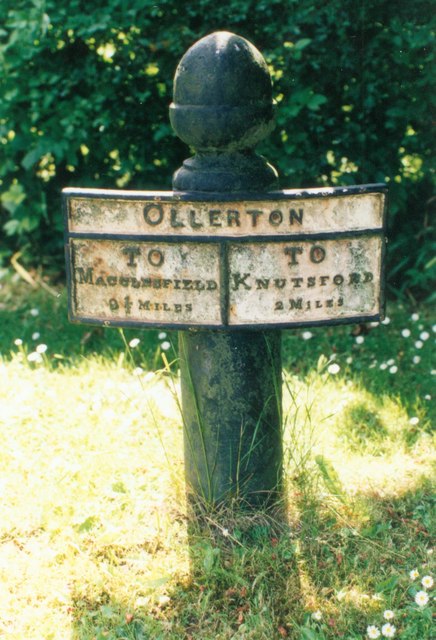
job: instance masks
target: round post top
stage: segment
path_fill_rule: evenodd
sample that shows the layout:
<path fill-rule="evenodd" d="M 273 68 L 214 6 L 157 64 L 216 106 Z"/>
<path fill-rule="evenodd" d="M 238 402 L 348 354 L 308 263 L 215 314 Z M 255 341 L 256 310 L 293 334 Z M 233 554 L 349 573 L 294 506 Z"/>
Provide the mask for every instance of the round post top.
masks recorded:
<path fill-rule="evenodd" d="M 230 32 L 223 31 L 213 33 L 199 40 L 183 56 L 177 68 L 174 80 L 174 97 L 170 109 L 170 121 L 177 135 L 186 143 L 199 151 L 217 151 L 228 152 L 252 148 L 273 129 L 273 108 L 271 79 L 267 65 L 261 53 L 247 40 Z"/>

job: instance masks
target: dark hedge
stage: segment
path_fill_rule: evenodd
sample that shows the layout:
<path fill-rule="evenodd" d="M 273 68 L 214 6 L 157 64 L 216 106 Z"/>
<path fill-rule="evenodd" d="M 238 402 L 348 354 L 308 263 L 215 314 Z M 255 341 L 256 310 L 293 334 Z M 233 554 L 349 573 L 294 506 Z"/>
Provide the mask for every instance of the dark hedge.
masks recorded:
<path fill-rule="evenodd" d="M 311 2 L 307 0 L 240 0 L 182 3 L 178 0 L 97 0 L 91 4 L 82 0 L 2 0 L 0 7 L 0 223 L 3 233 L 0 243 L 0 255 L 6 260 L 19 249 L 31 260 L 62 262 L 62 221 L 60 211 L 60 190 L 66 186 L 155 189 L 170 188 L 172 173 L 190 152 L 172 133 L 168 117 L 174 71 L 182 54 L 199 38 L 215 30 L 230 30 L 249 39 L 264 55 L 270 65 L 277 108 L 277 128 L 260 150 L 280 170 L 282 187 L 350 184 L 388 181 L 390 189 L 388 266 L 390 292 L 399 296 L 428 297 L 431 292 L 431 272 L 434 267 L 431 218 L 432 198 L 432 111 L 434 99 L 432 1 L 338 0 Z"/>

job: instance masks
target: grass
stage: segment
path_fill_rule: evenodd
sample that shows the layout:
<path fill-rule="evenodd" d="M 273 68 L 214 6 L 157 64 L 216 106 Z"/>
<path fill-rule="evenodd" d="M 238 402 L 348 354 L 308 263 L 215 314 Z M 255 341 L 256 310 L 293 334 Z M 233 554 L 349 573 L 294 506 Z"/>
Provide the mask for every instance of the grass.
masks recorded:
<path fill-rule="evenodd" d="M 433 575 L 434 496 L 432 483 L 435 458 L 431 431 L 434 372 L 434 320 L 427 309 L 413 310 L 396 306 L 388 310 L 389 324 L 303 330 L 284 333 L 284 376 L 286 521 L 279 521 L 272 512 L 242 513 L 236 504 L 209 514 L 201 529 L 189 520 L 184 494 L 182 426 L 173 389 L 178 389 L 177 362 L 170 338 L 157 331 L 120 332 L 67 324 L 65 291 L 60 287 L 54 296 L 4 272 L 0 292 L 0 470 L 0 638 L 6 640 L 135 640 L 326 639 L 362 640 L 377 629 L 396 627 L 395 637 L 410 640 L 430 640 L 432 589 L 423 577 Z M 386 620 L 383 613 L 392 610 L 395 618 Z M 174 364 L 165 367 L 162 354 Z"/>

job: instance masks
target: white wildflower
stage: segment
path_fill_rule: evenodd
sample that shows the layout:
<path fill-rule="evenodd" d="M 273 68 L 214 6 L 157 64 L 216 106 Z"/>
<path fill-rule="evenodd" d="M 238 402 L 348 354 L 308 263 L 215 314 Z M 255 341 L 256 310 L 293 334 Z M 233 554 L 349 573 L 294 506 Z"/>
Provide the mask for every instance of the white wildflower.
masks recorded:
<path fill-rule="evenodd" d="M 424 606 L 428 603 L 429 599 L 429 598 L 428 594 L 424 591 L 418 591 L 415 596 L 415 602 L 419 607 L 423 607 Z"/>
<path fill-rule="evenodd" d="M 397 628 L 390 623 L 386 623 L 382 628 L 382 635 L 387 638 L 393 638 L 395 634 Z"/>
<path fill-rule="evenodd" d="M 429 589 L 433 587 L 434 581 L 432 577 L 427 575 L 422 578 L 421 584 L 422 584 L 424 588 Z"/>
<path fill-rule="evenodd" d="M 132 338 L 134 339 L 130 340 L 129 345 L 131 348 L 135 348 L 139 345 L 140 341 L 140 339 L 136 338 Z"/>
<path fill-rule="evenodd" d="M 27 360 L 30 362 L 41 362 L 42 360 L 42 355 L 35 351 L 33 352 L 32 352 L 27 356 Z"/>

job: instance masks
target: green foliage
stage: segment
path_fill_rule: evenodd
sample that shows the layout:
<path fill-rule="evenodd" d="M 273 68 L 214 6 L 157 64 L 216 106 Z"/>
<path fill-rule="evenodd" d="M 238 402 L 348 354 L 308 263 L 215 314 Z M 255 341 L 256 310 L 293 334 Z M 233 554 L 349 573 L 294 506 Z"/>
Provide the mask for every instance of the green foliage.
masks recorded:
<path fill-rule="evenodd" d="M 432 65 L 431 3 L 427 0 L 391 2 L 336 0 L 328 3 L 233 0 L 221 3 L 204 0 L 182 6 L 175 0 L 99 0 L 90 6 L 82 0 L 3 0 L 0 6 L 0 181 L 1 225 L 6 236 L 0 248 L 0 257 L 28 245 L 32 255 L 61 256 L 62 222 L 59 192 L 65 186 L 120 188 L 170 188 L 171 175 L 187 155 L 186 147 L 172 134 L 167 113 L 175 67 L 186 49 L 197 39 L 217 29 L 228 29 L 248 38 L 264 53 L 271 70 L 277 107 L 277 128 L 261 151 L 279 168 L 285 188 L 387 181 L 390 185 L 389 252 L 390 289 L 398 295 L 429 295 L 433 265 L 431 239 L 431 159 Z"/>

